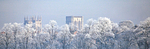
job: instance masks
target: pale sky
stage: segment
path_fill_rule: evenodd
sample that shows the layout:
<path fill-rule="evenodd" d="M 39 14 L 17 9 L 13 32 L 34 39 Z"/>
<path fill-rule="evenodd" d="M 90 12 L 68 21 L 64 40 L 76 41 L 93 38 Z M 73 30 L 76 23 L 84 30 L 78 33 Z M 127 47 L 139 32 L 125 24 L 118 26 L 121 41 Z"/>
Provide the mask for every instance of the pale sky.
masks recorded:
<path fill-rule="evenodd" d="M 36 16 L 41 16 L 42 18 L 42 25 L 47 24 L 48 24 L 50 20 L 54 20 L 57 21 L 58 25 L 60 26 L 65 24 L 65 20 L 66 16 L 84 16 L 84 24 L 86 23 L 88 19 L 92 18 L 97 20 L 100 17 L 105 17 L 110 18 L 110 20 L 116 23 L 117 23 L 124 20 L 130 20 L 137 24 L 141 21 L 142 21 L 148 17 L 150 17 L 150 0 L 43 0 L 45 1 L 41 0 L 0 0 L 0 27 L 1 29 L 5 22 L 6 23 L 15 23 L 13 22 L 23 23 L 24 21 L 24 16 L 31 16 L 29 17 Z"/>

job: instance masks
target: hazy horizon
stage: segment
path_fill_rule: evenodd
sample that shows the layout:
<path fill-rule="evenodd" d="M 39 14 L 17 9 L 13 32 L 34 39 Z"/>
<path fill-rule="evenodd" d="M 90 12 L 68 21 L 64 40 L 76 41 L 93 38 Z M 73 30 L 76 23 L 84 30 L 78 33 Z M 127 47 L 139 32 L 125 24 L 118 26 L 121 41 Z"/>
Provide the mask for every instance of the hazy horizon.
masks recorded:
<path fill-rule="evenodd" d="M 48 24 L 50 20 L 54 20 L 57 21 L 58 25 L 60 26 L 65 24 L 66 20 L 66 16 L 83 16 L 84 18 L 84 24 L 86 24 L 87 20 L 91 18 L 96 19 L 96 20 L 100 17 L 105 17 L 110 18 L 110 20 L 116 23 L 117 23 L 124 20 L 130 20 L 134 22 L 134 24 L 139 24 L 139 22 L 144 20 L 145 19 L 150 16 L 150 1 L 148 0 L 140 1 L 142 0 L 116 0 L 112 1 L 106 0 L 105 1 L 99 0 L 66 0 L 59 0 L 61 1 L 55 0 L 47 0 L 43 1 L 37 0 L 12 0 L 0 0 L 0 28 L 2 28 L 5 22 L 6 23 L 13 23 L 15 22 L 20 23 L 24 23 L 24 17 L 26 16 L 30 17 L 35 16 L 41 16 L 42 18 L 42 25 L 47 24 Z"/>

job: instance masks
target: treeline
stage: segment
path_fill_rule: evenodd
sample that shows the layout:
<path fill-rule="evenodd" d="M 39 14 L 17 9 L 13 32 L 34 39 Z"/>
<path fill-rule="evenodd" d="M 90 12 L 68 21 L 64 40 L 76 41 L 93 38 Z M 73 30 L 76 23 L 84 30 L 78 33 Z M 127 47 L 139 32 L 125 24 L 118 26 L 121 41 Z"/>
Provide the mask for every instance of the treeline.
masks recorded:
<path fill-rule="evenodd" d="M 62 26 L 58 26 L 56 21 L 52 20 L 50 20 L 49 24 L 44 25 L 42 29 L 42 31 L 37 31 L 37 29 L 33 27 L 35 25 L 33 24 L 27 24 L 24 28 L 22 23 L 6 23 L 1 30 L 0 39 L 0 49 L 150 49 L 150 17 L 149 17 L 143 21 L 140 22 L 140 24 L 135 25 L 132 21 L 128 20 L 119 22 L 118 24 L 113 22 L 108 18 L 104 17 L 101 17 L 97 20 L 91 19 L 87 20 L 87 24 L 85 24 L 83 29 L 81 30 L 77 30 L 77 27 L 72 23 L 68 25 L 66 24 Z"/>

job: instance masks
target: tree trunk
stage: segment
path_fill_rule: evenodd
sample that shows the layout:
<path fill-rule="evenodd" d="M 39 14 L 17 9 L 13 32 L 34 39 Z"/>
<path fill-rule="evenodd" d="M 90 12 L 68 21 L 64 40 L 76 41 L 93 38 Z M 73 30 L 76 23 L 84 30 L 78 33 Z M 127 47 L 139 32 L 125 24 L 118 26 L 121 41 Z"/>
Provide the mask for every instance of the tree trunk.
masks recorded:
<path fill-rule="evenodd" d="M 17 46 L 16 38 L 16 34 L 17 32 L 15 30 L 14 35 L 15 44 L 14 47 L 15 45 L 14 49 L 18 48 L 17 47 L 16 44 Z"/>
<path fill-rule="evenodd" d="M 6 33 L 6 37 L 5 35 L 6 39 L 6 42 L 5 40 L 6 44 L 6 49 L 8 49 L 8 43 L 9 45 L 8 41 L 9 43 L 8 39 L 9 41 L 8 33 Z"/>

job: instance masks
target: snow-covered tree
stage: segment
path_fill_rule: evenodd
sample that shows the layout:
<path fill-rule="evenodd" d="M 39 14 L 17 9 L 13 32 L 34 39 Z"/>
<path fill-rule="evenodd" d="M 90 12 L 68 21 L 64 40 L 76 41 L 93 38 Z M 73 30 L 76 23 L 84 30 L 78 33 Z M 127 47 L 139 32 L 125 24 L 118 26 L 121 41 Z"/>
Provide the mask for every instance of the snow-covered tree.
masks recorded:
<path fill-rule="evenodd" d="M 97 32 L 103 33 L 108 32 L 110 32 L 112 28 L 110 19 L 105 17 L 103 18 L 104 17 L 100 17 L 97 22 L 96 28 Z"/>
<path fill-rule="evenodd" d="M 52 48 L 56 38 L 57 34 L 58 31 L 56 30 L 58 29 L 57 22 L 54 20 L 50 20 L 49 24 L 46 24 L 44 27 L 44 32 L 49 33 L 48 38 L 49 36 L 49 48 L 51 49 Z"/>
<path fill-rule="evenodd" d="M 57 40 L 60 44 L 62 48 L 62 49 L 66 49 L 69 48 L 70 45 L 72 40 L 72 35 L 69 30 L 69 26 L 66 24 L 67 25 L 63 25 L 61 28 L 61 30 L 57 35 Z"/>
<path fill-rule="evenodd" d="M 128 20 L 120 22 L 119 21 L 119 26 L 121 31 L 128 30 L 130 30 L 134 25 L 134 23 L 132 21 Z"/>
<path fill-rule="evenodd" d="M 22 28 L 23 30 L 23 28 L 21 23 L 14 23 L 12 24 L 12 28 L 14 39 L 14 45 L 15 43 L 14 47 L 15 45 L 14 49 L 17 49 L 17 44 L 18 46 L 17 41 L 18 43 L 17 39 L 19 38 L 19 34 L 17 34 L 23 32 Z"/>
<path fill-rule="evenodd" d="M 44 27 L 44 31 L 48 32 L 50 36 L 51 35 L 54 36 L 56 31 L 57 31 L 58 28 L 57 23 L 56 21 L 52 20 L 51 19 L 48 25 L 47 23 Z M 56 37 L 52 37 L 50 38 L 54 38 Z"/>
<path fill-rule="evenodd" d="M 0 34 L 0 40 L 1 38 L 0 43 L 1 43 L 0 48 L 3 49 L 8 49 L 13 48 L 13 45 L 11 45 L 13 42 L 13 34 L 12 36 L 13 32 L 13 29 L 12 31 L 13 25 L 11 23 L 8 23 L 4 24 L 4 25 L 2 29 L 3 32 Z"/>
<path fill-rule="evenodd" d="M 139 25 L 143 27 L 143 28 L 147 28 L 150 27 L 150 17 L 149 17 L 143 21 L 141 21 Z"/>
<path fill-rule="evenodd" d="M 107 48 L 105 49 L 109 48 L 113 48 L 113 46 L 111 47 L 110 45 L 109 47 L 107 43 L 110 42 L 111 45 L 113 45 L 115 40 L 114 39 L 115 36 L 113 32 L 112 33 L 112 28 L 117 26 L 113 25 L 115 24 L 111 22 L 109 18 L 104 17 L 100 17 L 96 22 L 96 20 L 90 19 L 89 18 L 87 28 L 89 25 L 89 31 L 88 29 L 89 33 L 90 37 L 91 35 L 90 40 L 92 41 L 96 41 L 94 42 L 97 43 L 92 45 L 97 47 L 97 49 L 102 49 Z M 108 41 L 111 40 L 113 41 Z M 107 41 L 107 42 L 106 43 L 106 41 Z M 91 43 L 92 43 L 93 42 L 91 42 Z"/>
<path fill-rule="evenodd" d="M 138 45 L 140 49 L 149 49 L 150 47 L 150 41 L 149 43 L 150 39 L 150 17 L 149 17 L 143 21 L 141 21 L 138 27 L 133 30 L 135 31 L 133 31 L 135 34 Z"/>
<path fill-rule="evenodd" d="M 69 24 L 69 29 L 70 33 L 74 34 L 75 31 L 77 31 L 77 26 L 72 23 Z"/>
<path fill-rule="evenodd" d="M 11 39 L 12 47 L 10 47 L 16 49 L 22 46 L 19 46 L 22 39 L 23 28 L 21 23 L 13 23 L 13 24 L 9 23 L 4 25 L 3 29 L 2 29 L 3 33 L 1 35 L 5 35 L 5 37 L 6 39 Z M 8 42 L 8 40 L 2 39 L 2 40 L 5 40 L 6 43 Z M 6 46 L 7 48 L 6 49 L 8 48 L 7 46 L 8 46 L 8 44 L 6 44 L 7 46 Z M 4 36 L 1 36 L 1 37 L 4 37 Z M 8 38 L 8 36 L 11 36 Z M 9 34 L 11 34 L 9 35 Z M 6 41 L 7 41 L 7 42 Z"/>
<path fill-rule="evenodd" d="M 103 18 L 104 17 L 100 17 L 97 22 L 97 23 L 94 24 L 92 28 L 94 32 L 95 30 L 97 35 L 102 37 L 103 36 L 109 36 L 114 37 L 115 36 L 112 32 L 112 22 L 110 21 L 111 20 L 105 17 Z M 92 31 L 91 33 L 93 33 Z"/>
<path fill-rule="evenodd" d="M 88 19 L 87 22 L 87 24 L 85 24 L 85 28 L 88 32 L 86 33 L 89 33 L 91 31 L 94 24 L 95 22 L 96 24 L 96 20 L 92 19 Z"/>
<path fill-rule="evenodd" d="M 38 43 L 37 44 L 37 48 L 35 49 L 39 48 L 40 49 L 48 49 L 49 48 L 50 49 L 49 46 L 50 48 L 49 43 L 49 34 L 47 33 L 41 33 L 37 35 L 36 38 L 38 39 L 36 39 Z"/>
<path fill-rule="evenodd" d="M 25 26 L 24 33 L 25 31 L 24 37 L 25 35 L 24 40 L 25 40 L 24 43 L 25 41 L 24 48 L 26 49 L 31 48 L 31 45 L 30 45 L 32 41 L 33 35 L 35 33 L 35 29 L 33 27 L 32 29 L 32 24 L 28 24 Z"/>
<path fill-rule="evenodd" d="M 87 24 L 85 24 L 83 29 L 82 32 L 86 34 L 87 33 L 89 33 L 89 25 Z"/>
<path fill-rule="evenodd" d="M 119 27 L 117 23 L 112 23 L 112 32 L 115 34 L 121 33 L 119 31 Z"/>

